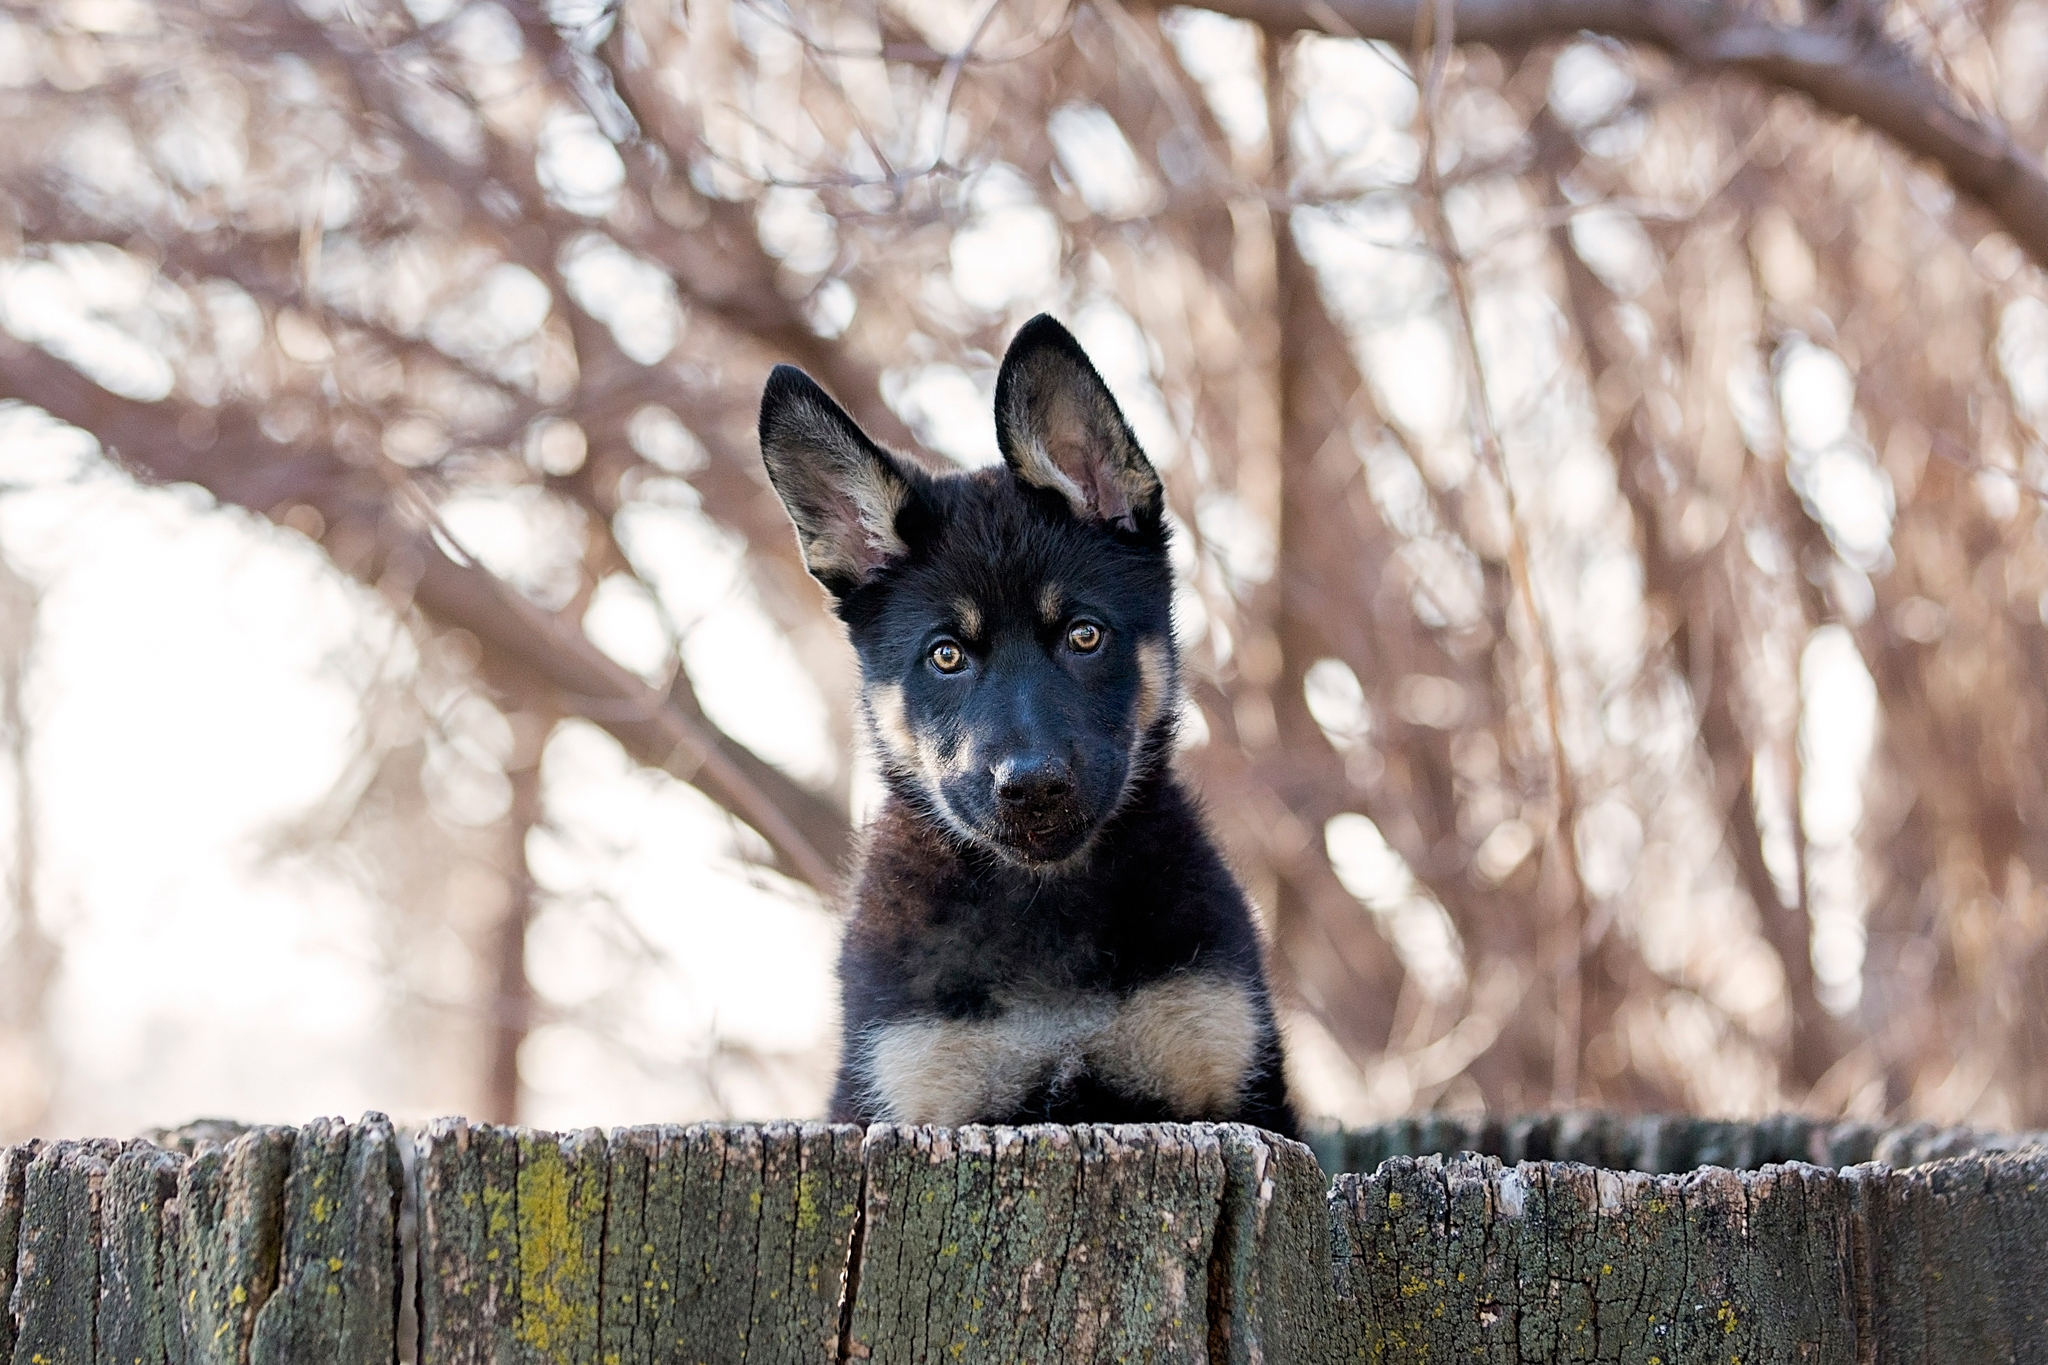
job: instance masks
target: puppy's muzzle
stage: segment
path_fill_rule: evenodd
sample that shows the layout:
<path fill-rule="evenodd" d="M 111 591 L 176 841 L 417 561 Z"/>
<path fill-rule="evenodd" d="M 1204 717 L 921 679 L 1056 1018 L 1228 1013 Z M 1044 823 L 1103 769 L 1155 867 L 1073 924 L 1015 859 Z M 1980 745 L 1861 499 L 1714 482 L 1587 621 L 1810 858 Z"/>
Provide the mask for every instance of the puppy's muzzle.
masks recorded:
<path fill-rule="evenodd" d="M 1076 775 L 1067 761 L 1038 753 L 1006 757 L 991 768 L 991 783 L 996 809 L 991 836 L 1013 857 L 1028 864 L 1054 863 L 1072 854 L 1086 839 L 1091 822 L 1084 810 Z"/>

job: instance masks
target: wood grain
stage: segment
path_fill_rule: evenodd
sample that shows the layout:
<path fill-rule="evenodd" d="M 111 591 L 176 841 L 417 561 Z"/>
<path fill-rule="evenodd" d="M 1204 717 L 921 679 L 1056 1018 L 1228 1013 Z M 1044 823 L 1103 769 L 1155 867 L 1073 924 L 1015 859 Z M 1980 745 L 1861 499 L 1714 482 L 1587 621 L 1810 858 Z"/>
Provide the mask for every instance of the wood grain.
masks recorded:
<path fill-rule="evenodd" d="M 290 1129 L 211 1125 L 143 1141 L 54 1142 L 0 1150 L 0 1360 L 16 1365 L 599 1362 L 603 1364 L 1096 1362 L 1579 1361 L 1789 1363 L 2048 1361 L 2048 1150 L 2031 1139 L 1927 1128 L 1553 1115 L 1486 1123 L 1437 1118 L 1314 1136 L 1335 1182 L 1309 1148 L 1242 1125 L 921 1128 L 806 1124 L 658 1126 L 562 1134 L 441 1120 L 411 1135 L 372 1115 Z M 407 1197 L 419 1211 L 415 1238 L 400 1213 Z M 417 1318 L 399 1300 L 416 1280 Z"/>

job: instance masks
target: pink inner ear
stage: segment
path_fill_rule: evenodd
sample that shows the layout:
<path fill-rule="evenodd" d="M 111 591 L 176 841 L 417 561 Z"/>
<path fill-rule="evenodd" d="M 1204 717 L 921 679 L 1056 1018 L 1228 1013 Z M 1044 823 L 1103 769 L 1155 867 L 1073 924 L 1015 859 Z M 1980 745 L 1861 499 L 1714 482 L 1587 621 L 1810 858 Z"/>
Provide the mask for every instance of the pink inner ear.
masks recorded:
<path fill-rule="evenodd" d="M 859 494 L 850 487 L 832 486 L 819 512 L 818 527 L 819 537 L 831 545 L 835 556 L 855 574 L 864 576 L 901 552 L 903 547 L 894 541 L 893 529 L 880 533 L 865 514 Z M 874 517 L 888 516 L 887 509 L 870 509 Z"/>
<path fill-rule="evenodd" d="M 1116 478 L 1107 458 L 1084 440 L 1068 439 L 1052 443 L 1046 451 L 1053 464 L 1081 490 L 1092 512 L 1102 519 L 1129 527 L 1134 524 L 1133 511 L 1125 489 Z"/>
<path fill-rule="evenodd" d="M 837 554 L 858 574 L 864 574 L 881 564 L 883 557 L 879 549 L 872 544 L 855 498 L 836 492 L 826 509 L 820 526 L 835 548 Z"/>

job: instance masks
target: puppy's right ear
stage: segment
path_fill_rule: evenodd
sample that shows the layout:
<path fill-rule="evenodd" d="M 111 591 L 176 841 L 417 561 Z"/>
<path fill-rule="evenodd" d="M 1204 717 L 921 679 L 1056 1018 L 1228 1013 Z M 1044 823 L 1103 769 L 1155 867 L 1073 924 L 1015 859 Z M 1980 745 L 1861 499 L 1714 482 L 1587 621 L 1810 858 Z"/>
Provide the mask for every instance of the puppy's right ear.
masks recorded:
<path fill-rule="evenodd" d="M 803 556 L 811 574 L 842 599 L 884 565 L 909 553 L 897 526 L 898 517 L 914 495 L 911 477 L 894 459 L 870 440 L 853 421 L 809 376 L 791 365 L 778 365 L 765 385 L 759 420 L 759 440 L 769 479 L 795 524 Z"/>

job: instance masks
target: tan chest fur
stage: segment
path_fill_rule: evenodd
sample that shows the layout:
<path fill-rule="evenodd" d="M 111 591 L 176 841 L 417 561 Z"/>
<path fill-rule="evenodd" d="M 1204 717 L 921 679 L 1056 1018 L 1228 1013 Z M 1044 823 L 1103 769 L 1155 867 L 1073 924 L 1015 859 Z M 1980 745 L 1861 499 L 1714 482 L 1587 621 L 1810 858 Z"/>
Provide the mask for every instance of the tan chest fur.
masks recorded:
<path fill-rule="evenodd" d="M 863 1076 L 877 1109 L 893 1121 L 954 1126 L 1010 1111 L 1040 1084 L 1091 1074 L 1125 1091 L 1157 1100 L 1178 1118 L 1220 1118 L 1234 1112 L 1251 1071 L 1258 1037 L 1258 1018 L 1250 993 L 1236 980 L 1193 972 L 1156 982 L 1122 998 L 1105 994 L 1053 1002 L 1018 999 L 996 1017 L 978 1020 L 923 1020 L 882 1026 L 872 1035 Z"/>

